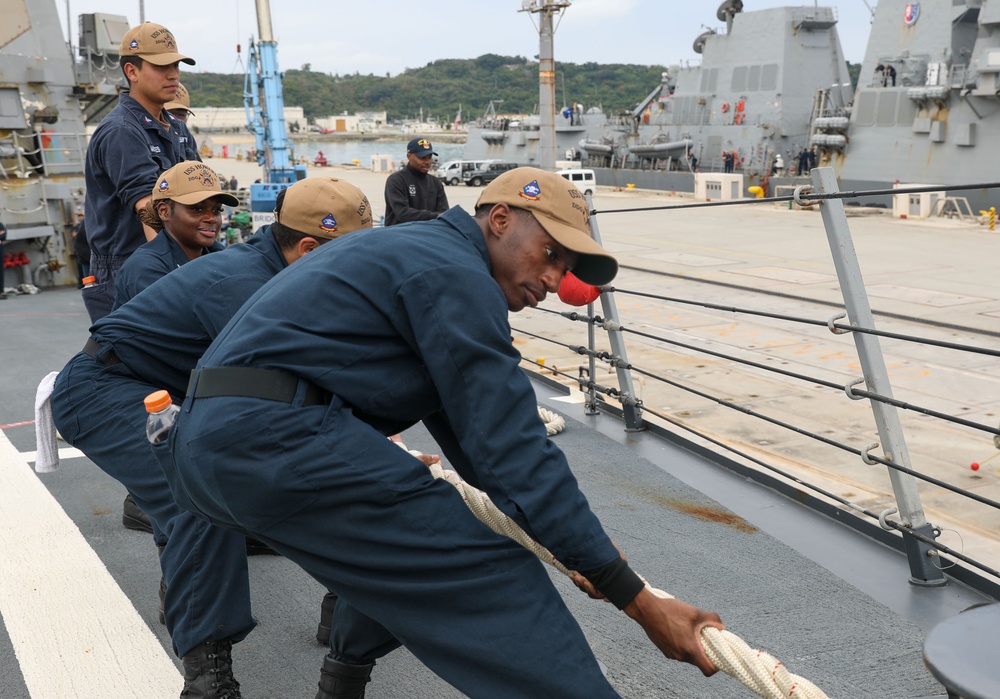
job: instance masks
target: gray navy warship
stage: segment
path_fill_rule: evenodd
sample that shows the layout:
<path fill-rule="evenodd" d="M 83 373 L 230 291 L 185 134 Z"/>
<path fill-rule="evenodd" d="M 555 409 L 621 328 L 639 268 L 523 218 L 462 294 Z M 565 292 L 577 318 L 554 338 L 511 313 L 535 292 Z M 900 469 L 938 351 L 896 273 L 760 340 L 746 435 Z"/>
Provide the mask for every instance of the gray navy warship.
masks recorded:
<path fill-rule="evenodd" d="M 669 65 L 660 83 L 629 112 L 608 115 L 598 107 L 574 111 L 555 125 L 558 154 L 596 169 L 599 184 L 687 192 L 695 191 L 693 162 L 701 172 L 724 170 L 723 152 L 735 153 L 734 171 L 745 175 L 745 186 L 790 183 L 797 172 L 797 156 L 805 148 L 815 152 L 814 164 L 834 167 L 845 189 L 883 187 L 896 183 L 953 184 L 991 181 L 993 133 L 999 128 L 1000 10 L 999 0 L 933 0 L 917 3 L 883 0 L 877 6 L 856 93 L 851 86 L 837 31 L 837 14 L 832 7 L 811 6 L 745 10 L 741 0 L 725 0 L 715 15 L 727 27 L 707 30 L 696 37 L 693 49 L 702 56 L 701 65 Z M 469 127 L 466 154 L 469 159 L 494 158 L 537 165 L 538 116 L 512 120 L 489 117 Z M 986 206 L 986 193 L 975 191 L 967 196 L 973 205 Z"/>
<path fill-rule="evenodd" d="M 71 255 L 71 230 L 84 202 L 84 163 L 87 144 L 86 124 L 95 123 L 116 104 L 121 73 L 118 64 L 118 45 L 128 26 L 124 17 L 99 14 L 80 15 L 79 49 L 75 51 L 64 41 L 55 1 L 10 0 L 3 3 L 3 20 L 0 24 L 0 219 L 9 231 L 5 247 L 6 285 L 22 291 L 43 285 L 76 283 L 77 274 Z"/>

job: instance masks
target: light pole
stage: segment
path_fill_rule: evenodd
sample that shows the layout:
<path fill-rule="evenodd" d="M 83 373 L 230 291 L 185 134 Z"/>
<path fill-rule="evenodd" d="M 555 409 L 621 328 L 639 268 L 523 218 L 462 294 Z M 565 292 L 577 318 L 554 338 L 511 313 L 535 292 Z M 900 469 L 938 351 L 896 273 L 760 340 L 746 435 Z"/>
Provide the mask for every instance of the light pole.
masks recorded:
<path fill-rule="evenodd" d="M 555 80 L 553 42 L 554 33 L 553 16 L 557 13 L 561 14 L 570 4 L 569 0 L 523 0 L 521 11 L 539 15 L 538 29 L 540 38 L 539 51 L 539 106 L 540 128 L 538 150 L 538 168 L 554 171 L 556 159 L 554 89 Z"/>

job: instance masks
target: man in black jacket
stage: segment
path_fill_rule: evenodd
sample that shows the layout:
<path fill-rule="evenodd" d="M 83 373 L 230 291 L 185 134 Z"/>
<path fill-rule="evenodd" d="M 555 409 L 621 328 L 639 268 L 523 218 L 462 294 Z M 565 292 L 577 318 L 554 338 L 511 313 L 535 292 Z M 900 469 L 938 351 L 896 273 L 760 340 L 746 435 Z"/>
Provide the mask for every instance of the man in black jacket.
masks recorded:
<path fill-rule="evenodd" d="M 407 146 L 407 166 L 388 177 L 385 188 L 385 226 L 404 222 L 432 220 L 449 208 L 443 185 L 437 178 L 428 174 L 435 153 L 428 139 L 412 139 Z"/>

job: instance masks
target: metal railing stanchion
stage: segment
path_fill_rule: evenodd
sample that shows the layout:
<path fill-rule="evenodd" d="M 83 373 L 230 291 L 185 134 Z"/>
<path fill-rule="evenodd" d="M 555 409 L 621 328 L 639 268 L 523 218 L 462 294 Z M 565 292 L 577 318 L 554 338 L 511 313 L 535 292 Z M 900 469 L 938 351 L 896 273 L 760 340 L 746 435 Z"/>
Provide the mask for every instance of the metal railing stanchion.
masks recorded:
<path fill-rule="evenodd" d="M 613 357 L 617 360 L 615 365 L 621 396 L 623 415 L 627 431 L 640 431 L 645 429 L 642 418 L 641 404 L 637 397 L 629 365 L 623 334 L 620 328 L 620 322 L 613 292 L 602 290 L 600 296 L 601 305 Z M 592 237 L 600 245 L 601 240 L 596 216 L 591 214 L 589 222 Z M 585 195 L 586 206 L 590 212 L 594 211 L 591 195 Z M 591 382 L 596 379 L 591 368 Z"/>
<path fill-rule="evenodd" d="M 820 210 L 848 314 L 849 323 L 860 327 L 875 328 L 874 321 L 849 227 L 842 199 L 822 199 Z M 903 526 L 934 539 L 936 529 L 926 520 L 915 478 L 890 468 L 888 473 Z M 872 400 L 870 403 L 886 460 L 912 469 L 901 423 L 895 406 Z M 892 398 L 892 391 L 878 338 L 870 334 L 852 333 L 868 390 Z M 904 533 L 903 537 L 911 574 L 911 583 L 926 586 L 946 585 L 947 580 L 941 570 L 934 564 L 934 548 Z M 817 192 L 826 194 L 838 191 L 837 180 L 831 167 L 812 169 L 812 181 Z"/>

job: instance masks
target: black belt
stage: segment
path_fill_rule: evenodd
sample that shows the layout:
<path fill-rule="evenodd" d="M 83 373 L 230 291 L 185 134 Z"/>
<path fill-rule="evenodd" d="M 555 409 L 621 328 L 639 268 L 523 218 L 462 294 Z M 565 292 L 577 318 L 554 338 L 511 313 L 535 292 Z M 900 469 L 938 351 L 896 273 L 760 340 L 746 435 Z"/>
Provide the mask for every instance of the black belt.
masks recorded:
<path fill-rule="evenodd" d="M 105 351 L 105 348 L 92 338 L 89 338 L 84 347 L 83 352 L 94 358 L 102 364 L 109 367 L 122 364 L 121 359 L 117 356 L 113 350 L 109 348 Z"/>
<path fill-rule="evenodd" d="M 219 397 L 223 396 L 259 398 L 293 404 L 301 383 L 306 383 L 302 406 L 324 405 L 329 403 L 330 394 L 314 384 L 292 374 L 279 370 L 261 369 L 245 367 L 217 367 L 192 371 L 186 395 L 197 398 Z"/>

